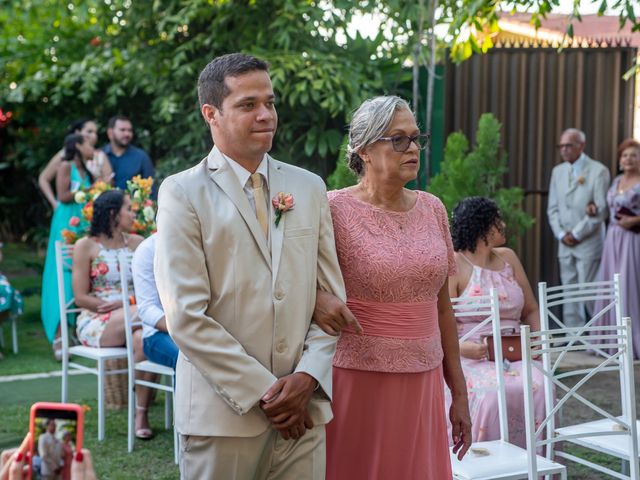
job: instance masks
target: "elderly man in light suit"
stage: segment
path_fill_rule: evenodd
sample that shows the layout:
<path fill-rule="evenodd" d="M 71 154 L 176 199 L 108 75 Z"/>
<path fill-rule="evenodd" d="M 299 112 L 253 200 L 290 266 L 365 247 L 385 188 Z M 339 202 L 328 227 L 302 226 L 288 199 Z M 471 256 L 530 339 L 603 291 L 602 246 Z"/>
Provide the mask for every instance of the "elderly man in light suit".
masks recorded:
<path fill-rule="evenodd" d="M 268 155 L 277 126 L 275 99 L 266 63 L 258 59 L 238 53 L 216 58 L 203 69 L 197 85 L 202 114 L 211 131 L 215 146 L 197 166 L 165 179 L 159 193 L 158 231 L 155 272 L 169 331 L 180 351 L 177 367 L 176 406 L 176 426 L 181 435 L 181 475 L 183 479 L 325 479 L 325 424 L 333 418 L 330 405 L 333 357 L 337 338 L 324 333 L 312 320 L 317 288 L 345 299 L 344 286 L 336 254 L 332 224 L 323 180 L 308 171 L 276 161 Z M 281 192 L 290 199 L 276 207 L 271 200 Z"/>
<path fill-rule="evenodd" d="M 588 157 L 584 152 L 586 138 L 584 133 L 576 129 L 567 129 L 561 136 L 558 148 L 563 162 L 553 169 L 550 182 L 547 213 L 552 230 L 559 243 L 558 253 L 562 285 L 595 281 L 600 262 L 605 228 L 604 223 L 608 213 L 606 196 L 610 181 L 610 172 L 603 164 Z M 586 320 L 585 305 L 581 303 L 565 304 L 563 311 L 563 321 L 567 327 L 576 327 L 584 324 Z"/>

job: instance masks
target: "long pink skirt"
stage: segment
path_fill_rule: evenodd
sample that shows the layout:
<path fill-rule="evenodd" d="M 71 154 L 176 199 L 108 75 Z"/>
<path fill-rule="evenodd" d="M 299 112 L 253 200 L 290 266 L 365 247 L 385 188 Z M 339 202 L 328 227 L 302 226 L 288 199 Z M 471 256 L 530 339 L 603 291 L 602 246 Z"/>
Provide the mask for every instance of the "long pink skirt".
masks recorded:
<path fill-rule="evenodd" d="M 421 373 L 383 373 L 333 367 L 333 404 L 334 418 L 327 426 L 327 480 L 446 480 L 452 478 L 447 437 L 447 422 L 444 409 L 444 386 L 442 365 L 432 370 Z"/>

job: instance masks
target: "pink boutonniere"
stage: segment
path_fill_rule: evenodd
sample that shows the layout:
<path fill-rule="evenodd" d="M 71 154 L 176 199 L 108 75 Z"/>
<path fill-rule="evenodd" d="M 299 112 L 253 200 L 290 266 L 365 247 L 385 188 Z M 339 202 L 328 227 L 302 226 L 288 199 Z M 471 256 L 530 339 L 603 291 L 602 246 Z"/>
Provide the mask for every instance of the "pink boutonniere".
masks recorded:
<path fill-rule="evenodd" d="M 286 194 L 283 192 L 279 192 L 272 200 L 272 204 L 274 209 L 275 215 L 275 226 L 278 227 L 278 226 L 283 214 L 294 208 L 294 197 L 290 194 Z"/>
<path fill-rule="evenodd" d="M 579 185 L 583 185 L 584 184 L 586 180 L 584 176 L 583 177 L 582 175 L 577 178 L 577 182 Z"/>

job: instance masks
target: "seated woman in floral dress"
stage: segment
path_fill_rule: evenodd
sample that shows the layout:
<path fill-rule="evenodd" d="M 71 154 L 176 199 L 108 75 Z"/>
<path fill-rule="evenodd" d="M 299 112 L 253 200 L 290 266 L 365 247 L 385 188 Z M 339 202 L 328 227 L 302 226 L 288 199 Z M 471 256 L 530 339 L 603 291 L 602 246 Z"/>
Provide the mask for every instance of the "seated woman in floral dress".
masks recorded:
<path fill-rule="evenodd" d="M 540 322 L 538 305 L 521 263 L 514 251 L 505 247 L 505 224 L 495 203 L 490 199 L 479 197 L 470 197 L 457 204 L 453 211 L 451 230 L 457 269 L 456 274 L 449 279 L 449 290 L 451 298 L 488 295 L 491 288 L 496 288 L 499 296 L 501 329 L 512 327 L 518 333 L 521 324 L 528 324 L 533 331 L 540 330 Z M 468 388 L 496 387 L 495 363 L 488 360 L 487 345 L 481 337 L 492 332 L 489 324 L 460 345 L 461 361 Z M 510 442 L 526 449 L 522 361 L 505 362 L 505 382 L 509 436 Z M 500 438 L 498 399 L 495 391 L 477 391 L 469 393 L 469 406 L 472 422 L 473 442 L 496 440 Z M 534 391 L 536 425 L 543 419 L 545 414 L 544 391 L 542 387 L 542 375 L 534 369 L 534 381 L 538 386 Z M 486 317 L 462 317 L 457 319 L 459 338 L 466 334 Z"/>
<path fill-rule="evenodd" d="M 93 215 L 90 228 L 90 235 L 79 240 L 74 246 L 72 276 L 73 291 L 76 305 L 82 309 L 78 317 L 76 330 L 78 339 L 83 345 L 97 348 L 102 347 L 119 347 L 125 345 L 124 312 L 121 297 L 121 288 L 118 255 L 123 251 L 134 251 L 143 239 L 141 236 L 128 233 L 132 228 L 135 218 L 130 199 L 122 190 L 114 189 L 102 193 L 95 201 L 93 207 Z M 136 387 L 136 437 L 146 439 L 152 436 L 147 417 L 147 410 L 151 397 L 151 390 L 145 387 Z M 141 330 L 135 330 L 133 338 L 136 361 L 144 361 Z M 133 292 L 132 276 L 129 265 L 128 281 L 130 291 Z M 136 307 L 132 306 L 133 314 Z"/>

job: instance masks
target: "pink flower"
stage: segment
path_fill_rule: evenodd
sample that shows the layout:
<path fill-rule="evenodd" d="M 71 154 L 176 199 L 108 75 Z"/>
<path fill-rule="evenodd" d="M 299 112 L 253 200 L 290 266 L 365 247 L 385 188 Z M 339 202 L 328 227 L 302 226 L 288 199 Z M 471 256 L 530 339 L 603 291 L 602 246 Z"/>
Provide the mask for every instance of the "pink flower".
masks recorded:
<path fill-rule="evenodd" d="M 476 285 L 472 287 L 470 291 L 469 296 L 481 296 L 482 294 L 482 290 L 480 286 L 478 285 Z"/>
<path fill-rule="evenodd" d="M 69 222 L 69 226 L 73 227 L 77 227 L 80 223 L 80 218 L 76 216 L 74 216 L 70 218 Z"/>
<path fill-rule="evenodd" d="M 99 275 L 105 275 L 109 272 L 109 268 L 106 263 L 102 262 L 100 262 L 96 267 L 96 269 Z"/>
<path fill-rule="evenodd" d="M 283 213 L 293 209 L 294 205 L 294 197 L 290 194 L 286 194 L 283 192 L 279 192 L 272 200 L 272 205 L 274 209 L 275 215 L 275 226 L 277 227 L 281 219 Z"/>

